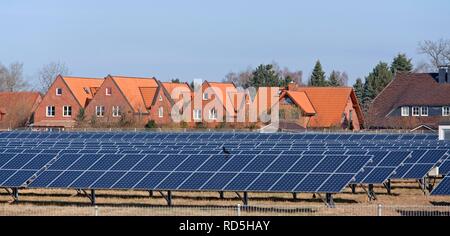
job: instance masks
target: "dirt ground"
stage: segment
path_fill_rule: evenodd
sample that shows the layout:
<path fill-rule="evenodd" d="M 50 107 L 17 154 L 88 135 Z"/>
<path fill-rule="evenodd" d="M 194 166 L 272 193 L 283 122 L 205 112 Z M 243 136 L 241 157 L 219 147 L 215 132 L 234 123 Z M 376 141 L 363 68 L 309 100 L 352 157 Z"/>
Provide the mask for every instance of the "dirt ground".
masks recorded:
<path fill-rule="evenodd" d="M 236 207 L 243 203 L 235 193 L 225 193 L 224 199 L 220 199 L 219 193 L 209 192 L 173 192 L 173 208 L 167 207 L 167 203 L 160 193 L 156 192 L 150 197 L 149 192 L 139 191 L 96 191 L 96 199 L 99 212 L 95 212 L 88 198 L 72 190 L 37 190 L 25 189 L 20 191 L 19 202 L 13 202 L 11 196 L 4 190 L 0 190 L 0 215 L 136 215 L 236 215 Z M 270 193 L 249 193 L 249 203 L 250 207 L 242 211 L 242 215 L 316 215 L 311 209 L 320 209 L 324 215 L 376 215 L 377 205 L 382 205 L 385 211 L 391 207 L 400 207 L 407 210 L 419 207 L 424 208 L 446 209 L 450 212 L 450 196 L 430 196 L 421 190 L 418 183 L 413 181 L 393 181 L 392 186 L 392 194 L 388 195 L 386 189 L 381 186 L 375 186 L 377 200 L 369 201 L 366 193 L 361 187 L 357 188 L 356 194 L 352 194 L 351 189 L 347 188 L 343 193 L 334 195 L 336 209 L 332 210 L 327 208 L 320 197 L 313 198 L 313 194 L 298 194 L 295 200 L 292 194 Z M 254 206 L 261 206 L 279 209 L 273 210 L 261 209 Z M 346 208 L 348 212 L 341 210 Z M 426 214 L 420 212 L 414 214 Z"/>

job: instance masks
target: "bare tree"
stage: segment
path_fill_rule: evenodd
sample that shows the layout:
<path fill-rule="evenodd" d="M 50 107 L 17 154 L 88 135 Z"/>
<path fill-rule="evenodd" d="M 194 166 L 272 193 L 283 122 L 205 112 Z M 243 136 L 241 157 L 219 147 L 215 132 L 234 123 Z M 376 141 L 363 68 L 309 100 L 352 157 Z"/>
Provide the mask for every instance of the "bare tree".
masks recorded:
<path fill-rule="evenodd" d="M 0 91 L 4 91 L 5 89 L 5 79 L 7 74 L 7 70 L 1 63 L 0 65 Z"/>
<path fill-rule="evenodd" d="M 9 68 L 7 68 L 0 64 L 0 90 L 5 91 L 11 92 L 20 91 L 25 89 L 28 88 L 28 83 L 24 80 L 23 73 L 23 63 L 17 62 L 10 64 Z"/>
<path fill-rule="evenodd" d="M 60 61 L 56 62 L 52 62 L 48 64 L 43 66 L 41 70 L 39 72 L 39 79 L 41 92 L 45 93 L 58 75 L 67 75 L 69 74 L 69 70 L 65 63 L 59 62 Z"/>
<path fill-rule="evenodd" d="M 250 67 L 245 70 L 238 73 L 232 72 L 228 73 L 223 80 L 223 82 L 230 82 L 234 83 L 237 87 L 247 87 L 249 82 L 253 75 L 252 74 L 252 70 Z"/>
<path fill-rule="evenodd" d="M 303 85 L 303 72 L 299 70 L 300 71 L 290 71 L 286 66 L 281 72 L 282 77 L 285 78 L 289 77 L 293 82 L 299 85 Z"/>
<path fill-rule="evenodd" d="M 450 40 L 448 39 L 438 39 L 440 40 L 436 41 L 427 40 L 419 43 L 419 53 L 427 55 L 430 59 L 431 64 L 437 69 L 440 66 L 446 65 L 450 63 Z"/>
<path fill-rule="evenodd" d="M 419 61 L 421 62 L 418 62 L 414 68 L 416 68 L 412 71 L 415 73 L 429 73 L 433 71 L 433 66 L 432 66 L 428 63 L 423 61 Z"/>

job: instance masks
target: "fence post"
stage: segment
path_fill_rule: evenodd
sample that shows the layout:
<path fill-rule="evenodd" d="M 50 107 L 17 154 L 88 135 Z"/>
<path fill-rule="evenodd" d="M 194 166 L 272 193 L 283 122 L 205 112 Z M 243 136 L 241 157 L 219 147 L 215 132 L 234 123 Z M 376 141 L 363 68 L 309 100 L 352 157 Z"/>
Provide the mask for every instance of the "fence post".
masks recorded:
<path fill-rule="evenodd" d="M 94 209 L 94 215 L 97 216 L 98 216 L 99 211 L 98 206 L 95 206 Z"/>
<path fill-rule="evenodd" d="M 241 206 L 239 203 L 237 206 L 237 216 L 241 216 Z"/>
<path fill-rule="evenodd" d="M 379 204 L 377 206 L 377 216 L 381 217 L 382 215 L 382 206 L 383 205 Z"/>

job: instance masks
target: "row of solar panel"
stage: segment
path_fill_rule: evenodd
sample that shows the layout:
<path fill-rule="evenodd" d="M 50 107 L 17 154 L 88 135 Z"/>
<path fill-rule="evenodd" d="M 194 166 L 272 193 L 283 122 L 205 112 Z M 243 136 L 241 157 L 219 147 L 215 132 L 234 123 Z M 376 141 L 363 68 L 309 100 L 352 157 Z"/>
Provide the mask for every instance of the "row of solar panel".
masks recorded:
<path fill-rule="evenodd" d="M 82 146 L 91 145 L 110 145 L 119 146 L 128 145 L 132 143 L 136 145 L 176 145 L 193 143 L 198 144 L 207 144 L 211 145 L 218 144 L 231 144 L 229 145 L 237 144 L 254 145 L 258 144 L 275 145 L 330 145 L 351 145 L 355 146 L 362 145 L 423 145 L 448 146 L 450 142 L 422 141 L 381 141 L 377 142 L 373 141 L 303 141 L 305 140 L 297 141 L 254 141 L 216 140 L 196 140 L 174 141 L 164 141 L 164 143 L 155 141 L 146 141 L 148 142 L 128 140 L 128 142 L 123 141 L 119 142 L 92 140 L 75 141 L 71 140 L 62 139 L 60 140 L 52 140 L 54 141 L 42 140 L 28 141 L 24 140 L 16 141 L 0 141 L 0 146 L 35 145 L 84 145 Z"/>
<path fill-rule="evenodd" d="M 4 132 L 0 134 L 0 139 L 4 138 L 13 139 L 11 138 L 22 139 L 26 138 L 31 139 L 59 139 L 63 138 L 80 139 L 155 139 L 159 140 L 170 139 L 186 139 L 190 140 L 195 139 L 202 139 L 206 140 L 217 139 L 233 139 L 246 140 L 244 139 L 269 140 L 303 140 L 301 139 L 310 140 L 437 140 L 437 135 L 417 134 L 346 134 L 332 133 L 328 134 L 318 133 L 297 134 L 289 133 L 277 133 L 273 134 L 255 133 L 242 133 L 238 132 L 234 133 L 171 133 L 149 132 L 136 132 L 132 133 L 122 132 Z"/>
<path fill-rule="evenodd" d="M 431 150 L 427 151 L 419 150 L 411 152 L 411 158 L 405 159 L 409 156 L 410 152 L 379 152 L 356 152 L 352 154 L 333 153 L 336 155 L 368 155 L 373 157 L 372 164 L 367 165 L 364 172 L 359 174 L 355 180 L 359 183 L 382 183 L 392 176 L 399 167 L 401 171 L 397 172 L 395 178 L 415 178 L 419 179 L 426 175 L 428 171 L 435 166 L 438 161 L 445 156 L 446 151 Z M 63 156 L 54 164 L 49 167 L 49 169 L 58 168 L 59 162 L 66 163 L 71 163 L 72 159 L 82 160 L 88 165 L 93 164 L 90 162 L 96 162 L 100 159 L 106 161 L 111 157 L 123 158 L 124 162 L 132 166 L 145 157 L 155 157 L 151 161 L 158 161 L 162 158 L 168 158 L 172 164 L 182 163 L 187 159 L 194 161 L 200 162 L 211 159 L 214 162 L 221 159 L 211 157 L 226 157 L 221 160 L 232 159 L 235 160 L 237 164 L 246 159 L 255 159 L 254 165 L 267 163 L 273 161 L 283 161 L 286 169 L 297 158 L 302 155 L 309 155 L 317 157 L 323 156 L 323 154 L 313 155 L 318 153 L 305 153 L 301 154 L 295 153 L 285 154 L 278 152 L 255 152 L 251 150 L 245 150 L 240 153 L 233 155 L 227 155 L 216 153 L 206 153 L 196 152 L 180 154 L 172 154 L 166 153 L 142 155 L 122 154 L 123 155 L 111 154 L 106 155 L 102 154 L 66 154 L 58 153 Z M 1 169 L 12 169 L 29 170 L 34 158 L 39 158 L 40 163 L 46 163 L 47 159 L 42 157 L 49 157 L 49 154 L 0 154 L 0 165 Z M 137 170 L 146 171 L 150 171 L 147 169 L 139 169 L 149 163 L 143 162 L 138 165 Z M 262 171 L 253 166 L 243 171 Z M 123 166 L 123 169 L 116 169 L 124 171 L 130 168 L 130 166 Z M 73 165 L 70 170 L 77 170 L 78 165 Z M 82 156 L 89 157 L 89 162 L 84 161 Z M 163 171 L 171 171 L 172 165 Z M 177 171 L 188 171 L 188 169 L 177 169 Z M 233 170 L 225 168 L 225 172 Z M 298 167 L 291 170 L 299 171 Z M 339 161 L 336 158 L 329 161 Z M 164 170 L 156 169 L 159 172 Z M 91 168 L 99 168 L 94 166 Z M 291 159 L 291 162 L 286 161 Z M 83 169 L 87 166 L 82 166 Z M 203 168 L 202 171 L 207 171 Z M 115 163 L 108 163 L 111 165 Z M 328 155 L 334 155 L 329 153 Z"/>
<path fill-rule="evenodd" d="M 232 155 L 228 157 L 223 155 L 82 155 L 64 154 L 46 168 L 29 186 L 39 188 L 80 188 L 87 189 L 91 188 L 108 189 L 114 188 L 118 181 L 124 179 L 120 186 L 125 189 L 170 190 L 207 190 L 242 191 L 246 190 L 259 191 L 306 192 L 340 192 L 370 160 L 370 156 L 316 156 L 312 155 L 298 156 L 246 155 Z M 4 158 L 0 160 L 8 160 L 0 167 L 0 187 L 18 187 L 10 185 L 22 182 L 20 186 L 27 185 L 26 181 L 30 179 L 35 171 L 36 165 L 32 164 L 39 160 L 40 164 L 53 159 L 51 155 L 45 156 L 19 154 L 10 159 Z M 201 183 L 205 184 L 201 189 L 188 187 L 181 185 L 189 176 L 196 180 L 201 175 L 203 179 L 210 175 L 211 180 L 191 183 L 197 185 Z M 278 187 L 271 186 L 277 182 Z M 250 185 L 255 181 L 256 185 Z"/>

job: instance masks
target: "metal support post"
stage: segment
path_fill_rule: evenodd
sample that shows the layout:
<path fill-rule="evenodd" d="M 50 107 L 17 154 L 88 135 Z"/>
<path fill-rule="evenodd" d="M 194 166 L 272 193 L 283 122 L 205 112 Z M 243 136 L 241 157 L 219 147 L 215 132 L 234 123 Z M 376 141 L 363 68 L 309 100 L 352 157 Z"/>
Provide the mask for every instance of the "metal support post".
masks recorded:
<path fill-rule="evenodd" d="M 91 199 L 91 204 L 94 205 L 96 204 L 96 197 L 95 190 L 93 189 L 91 189 L 91 194 L 90 201 Z"/>
<path fill-rule="evenodd" d="M 12 196 L 15 202 L 18 202 L 19 200 L 19 192 L 18 188 L 12 188 Z"/>
<path fill-rule="evenodd" d="M 389 178 L 388 181 L 384 184 L 386 189 L 387 189 L 388 196 L 389 195 L 393 194 L 392 193 L 391 189 L 392 190 L 391 184 L 392 186 L 391 181 Z"/>
<path fill-rule="evenodd" d="M 248 192 L 244 192 L 243 195 L 243 202 L 244 206 L 248 206 Z"/>
<path fill-rule="evenodd" d="M 356 194 L 356 184 L 350 184 L 351 189 L 352 193 L 352 194 Z"/>
<path fill-rule="evenodd" d="M 330 193 L 326 193 L 326 202 L 328 206 L 328 207 L 332 208 L 336 207 L 335 206 L 332 194 Z"/>

